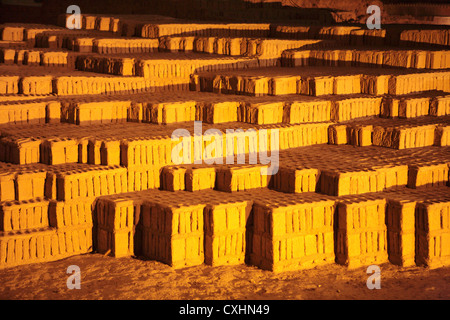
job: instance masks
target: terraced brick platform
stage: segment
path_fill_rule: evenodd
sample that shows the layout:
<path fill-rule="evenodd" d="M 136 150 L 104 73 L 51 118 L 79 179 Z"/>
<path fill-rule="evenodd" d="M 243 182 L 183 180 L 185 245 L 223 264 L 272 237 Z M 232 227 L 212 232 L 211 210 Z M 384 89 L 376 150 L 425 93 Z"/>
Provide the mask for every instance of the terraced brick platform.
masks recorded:
<path fill-rule="evenodd" d="M 65 29 L 66 15 L 60 16 L 60 25 L 0 24 L 0 268 L 55 260 L 90 252 L 119 257 L 134 257 L 162 262 L 178 269 L 204 264 L 212 266 L 247 264 L 276 272 L 312 268 L 316 266 L 337 263 L 351 268 L 386 263 L 407 267 L 415 265 L 437 268 L 450 265 L 450 195 L 449 188 L 450 142 L 450 41 L 448 29 L 411 30 L 400 26 L 371 31 L 359 26 L 308 26 L 273 23 L 204 23 L 159 16 L 83 15 L 81 30 Z"/>

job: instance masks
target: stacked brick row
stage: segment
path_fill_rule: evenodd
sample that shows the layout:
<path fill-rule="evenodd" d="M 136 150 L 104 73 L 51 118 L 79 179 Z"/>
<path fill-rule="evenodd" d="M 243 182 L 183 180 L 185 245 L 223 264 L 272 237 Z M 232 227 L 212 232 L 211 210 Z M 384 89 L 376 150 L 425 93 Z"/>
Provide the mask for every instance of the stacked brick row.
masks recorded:
<path fill-rule="evenodd" d="M 445 69 L 450 67 L 450 51 L 403 50 L 357 50 L 353 49 L 341 50 L 296 50 L 291 50 L 283 51 L 281 55 L 282 65 L 291 67 L 304 66 L 351 66 L 355 67 L 362 66 L 395 67 L 424 69 Z"/>

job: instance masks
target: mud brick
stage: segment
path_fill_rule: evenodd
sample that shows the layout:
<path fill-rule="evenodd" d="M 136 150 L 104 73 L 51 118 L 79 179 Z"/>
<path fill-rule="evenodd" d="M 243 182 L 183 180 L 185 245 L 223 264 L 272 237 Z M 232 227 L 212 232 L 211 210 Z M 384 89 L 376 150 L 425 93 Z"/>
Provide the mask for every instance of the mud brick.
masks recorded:
<path fill-rule="evenodd" d="M 48 206 L 48 218 L 50 226 L 58 229 L 62 229 L 68 227 L 72 227 L 84 225 L 93 225 L 93 209 L 95 201 L 95 198 L 91 197 L 90 198 L 80 199 L 72 201 L 62 201 L 50 200 Z"/>
<path fill-rule="evenodd" d="M 46 123 L 59 123 L 61 120 L 61 105 L 60 103 L 55 101 L 56 102 L 51 101 L 53 102 L 49 102 L 46 104 L 45 115 Z"/>
<path fill-rule="evenodd" d="M 208 103 L 196 103 L 196 120 L 203 121 L 207 123 L 217 123 L 234 122 L 238 121 L 237 119 L 238 109 L 240 105 L 240 102 L 230 101 L 231 102 Z"/>
<path fill-rule="evenodd" d="M 346 144 L 348 143 L 347 126 L 345 125 L 333 125 L 328 128 L 328 140 L 329 144 L 338 144 L 338 145 L 342 144 Z"/>
<path fill-rule="evenodd" d="M 248 95 L 255 96 L 263 96 L 268 94 L 269 92 L 269 78 L 261 76 L 262 77 L 252 77 L 244 78 L 244 84 L 243 82 L 244 88 L 243 93 Z"/>
<path fill-rule="evenodd" d="M 44 198 L 44 192 L 46 176 L 46 172 L 21 172 L 15 176 L 15 180 L 16 200 L 20 201 L 25 200 L 36 198 Z"/>
<path fill-rule="evenodd" d="M 431 44 L 448 45 L 448 30 L 405 30 L 400 33 L 400 43 L 411 44 L 417 44 L 415 45 L 426 43 Z"/>
<path fill-rule="evenodd" d="M 331 123 L 325 122 L 320 123 L 310 123 L 294 125 L 286 127 L 281 127 L 276 129 L 279 130 L 279 143 L 274 146 L 280 150 L 304 146 L 308 146 L 316 144 L 323 144 L 328 142 L 328 128 Z"/>
<path fill-rule="evenodd" d="M 389 82 L 392 76 L 390 75 L 361 75 L 361 93 L 369 94 L 377 96 L 388 94 L 389 90 Z"/>
<path fill-rule="evenodd" d="M 42 142 L 41 147 L 41 162 L 47 164 L 53 165 L 67 163 L 74 163 L 78 162 L 78 143 L 76 140 L 55 138 L 53 139 L 47 139 Z"/>
<path fill-rule="evenodd" d="M 447 199 L 440 201 L 428 201 L 417 204 L 416 219 L 416 263 L 419 265 L 425 265 L 432 268 L 450 265 L 450 203 Z"/>
<path fill-rule="evenodd" d="M 334 201 L 317 198 L 316 201 L 293 201 L 289 203 L 279 203 L 271 206 L 255 203 L 253 207 L 253 223 L 252 246 L 250 252 L 250 263 L 266 270 L 270 270 L 275 272 L 313 268 L 318 265 L 333 263 L 335 259 L 334 248 L 333 223 Z"/>
<path fill-rule="evenodd" d="M 431 99 L 430 104 L 430 115 L 437 116 L 442 116 L 449 115 L 450 113 L 450 96 L 446 95 L 448 96 L 442 96 Z"/>
<path fill-rule="evenodd" d="M 92 52 L 93 42 L 94 38 L 86 38 L 82 37 L 84 38 L 78 38 L 74 39 L 73 50 L 77 52 L 83 53 L 87 53 Z"/>
<path fill-rule="evenodd" d="M 156 189 L 160 188 L 161 165 L 141 165 L 139 166 L 132 166 L 128 168 L 128 192 L 137 191 L 151 189 Z"/>
<path fill-rule="evenodd" d="M 204 217 L 203 215 L 204 205 L 182 205 L 175 207 L 156 203 L 144 202 L 142 209 L 142 219 L 143 223 L 142 232 L 143 236 L 142 241 L 142 252 L 145 257 L 165 263 L 175 268 L 181 268 L 189 266 L 201 265 L 204 261 Z"/>
<path fill-rule="evenodd" d="M 205 263 L 212 266 L 240 264 L 244 263 L 246 251 L 246 228 L 248 212 L 250 208 L 249 203 L 243 202 L 230 203 L 215 205 L 209 205 L 204 209 L 205 241 L 204 247 L 205 259 Z"/>
<path fill-rule="evenodd" d="M 134 243 L 133 232 L 125 229 L 112 231 L 104 229 L 99 227 L 97 230 L 97 251 L 105 254 L 107 253 L 112 256 L 117 258 L 118 257 L 130 256 L 134 254 Z"/>
<path fill-rule="evenodd" d="M 102 159 L 101 148 L 103 141 L 95 139 L 96 138 L 89 138 L 87 144 L 87 163 L 91 164 L 95 164 L 97 165 L 102 163 Z"/>
<path fill-rule="evenodd" d="M 338 121 L 345 121 L 363 117 L 377 116 L 381 113 L 381 108 L 382 98 L 352 98 L 348 99 L 340 100 L 332 104 L 331 109 L 331 120 Z"/>
<path fill-rule="evenodd" d="M 170 137 L 156 137 L 155 139 L 143 140 L 121 141 L 121 164 L 125 166 L 140 165 L 165 165 L 173 163 L 171 159 L 172 155 L 172 146 L 174 145 Z"/>
<path fill-rule="evenodd" d="M 7 104 L 0 106 L 0 124 L 20 124 L 27 123 L 31 124 L 36 123 L 45 123 L 46 113 L 46 106 L 44 102 L 30 102 L 32 103 L 27 103 Z"/>
<path fill-rule="evenodd" d="M 130 122 L 142 122 L 144 119 L 144 108 L 146 105 L 145 103 L 131 102 L 130 108 L 128 110 L 127 121 Z"/>
<path fill-rule="evenodd" d="M 186 168 L 178 166 L 167 166 L 162 169 L 161 176 L 162 183 L 161 187 L 163 190 L 174 191 L 181 190 L 185 190 L 185 182 Z"/>
<path fill-rule="evenodd" d="M 195 112 L 196 110 L 195 105 L 196 105 L 195 101 L 188 101 L 184 102 L 162 103 L 156 104 L 152 104 L 147 112 L 150 112 L 150 117 L 146 116 L 152 123 L 167 124 L 180 122 L 195 121 Z"/>
<path fill-rule="evenodd" d="M 15 174 L 11 173 L 6 173 L 4 172 L 0 174 L 0 201 L 12 201 L 16 199 L 15 194 L 15 188 L 14 183 Z"/>
<path fill-rule="evenodd" d="M 404 118 L 408 118 L 424 116 L 429 114 L 430 104 L 430 98 L 417 98 L 415 99 L 401 99 L 399 103 L 398 108 L 399 117 Z"/>
<path fill-rule="evenodd" d="M 100 168 L 102 169 L 96 168 L 91 170 L 79 171 L 70 171 L 56 174 L 56 200 L 63 201 L 72 200 L 88 197 L 108 195 L 126 192 L 128 183 L 127 176 L 127 168 L 110 167 Z M 51 198 L 51 186 L 49 186 L 46 192 L 48 198 Z"/>
<path fill-rule="evenodd" d="M 80 125 L 84 125 L 100 123 L 110 123 L 125 122 L 127 119 L 128 110 L 130 107 L 130 101 L 110 101 L 108 102 L 103 102 L 99 103 L 97 102 L 77 104 L 74 111 L 75 113 L 75 118 L 73 123 Z"/>
<path fill-rule="evenodd" d="M 268 168 L 267 166 L 257 165 L 252 166 L 246 165 L 237 167 L 221 168 L 216 169 L 216 188 L 217 190 L 229 192 L 240 191 L 257 188 L 264 188 L 268 186 L 268 176 L 261 172 Z"/>
<path fill-rule="evenodd" d="M 56 230 L 57 240 L 56 238 L 55 243 L 57 241 L 59 249 L 59 259 L 71 256 L 76 255 L 92 252 L 93 248 L 92 233 L 92 224 L 86 224 L 77 226 L 61 228 Z"/>
<path fill-rule="evenodd" d="M 279 168 L 278 172 L 273 176 L 272 181 L 272 188 L 281 192 L 294 193 L 311 192 L 315 192 L 319 178 L 319 170 L 311 168 Z"/>
<path fill-rule="evenodd" d="M 437 126 L 435 132 L 435 142 L 434 144 L 438 146 L 449 146 L 450 144 L 450 126 Z"/>
<path fill-rule="evenodd" d="M 159 40 L 159 48 L 165 51 L 170 51 L 174 52 L 179 51 L 193 51 L 194 49 L 194 37 L 174 37 L 170 36 L 172 37 L 161 37 Z"/>
<path fill-rule="evenodd" d="M 238 116 L 238 121 L 250 123 L 255 124 L 266 124 L 281 123 L 283 119 L 283 102 L 277 102 L 275 103 L 249 103 L 241 105 L 239 109 Z"/>
<path fill-rule="evenodd" d="M 52 76 L 43 77 L 45 76 L 39 77 L 34 77 L 26 76 L 28 77 L 21 78 L 19 82 L 20 93 L 27 95 L 47 95 L 53 93 L 52 84 Z"/>
<path fill-rule="evenodd" d="M 40 150 L 41 140 L 37 140 L 34 138 L 30 138 L 12 139 L 4 138 L 0 140 L 0 161 L 18 164 L 26 164 L 35 163 L 39 162 L 40 158 Z"/>
<path fill-rule="evenodd" d="M 371 176 L 370 183 L 370 188 L 371 192 L 376 192 L 383 191 L 387 189 L 393 189 L 406 186 L 408 181 L 408 170 L 409 170 L 407 165 L 388 165 L 377 167 L 379 166 L 372 167 L 376 172 L 375 176 Z"/>
<path fill-rule="evenodd" d="M 37 66 L 41 64 L 41 59 L 40 52 L 38 51 L 25 51 L 24 53 L 23 64 L 33 66 Z"/>
<path fill-rule="evenodd" d="M 436 164 L 430 163 L 421 164 L 410 166 L 408 172 L 408 184 L 407 184 L 409 188 L 416 188 L 420 186 L 424 186 L 433 187 L 441 185 L 443 186 L 447 185 L 449 174 L 449 168 L 447 163 Z"/>
<path fill-rule="evenodd" d="M 283 122 L 291 123 L 292 124 L 299 123 L 320 122 L 331 121 L 331 108 L 332 104 L 331 101 L 314 101 L 312 102 L 294 102 L 288 106 L 285 106 L 284 110 L 284 114 L 285 118 Z"/>
<path fill-rule="evenodd" d="M 51 228 L 44 228 L 31 231 L 0 232 L 0 268 L 10 267 L 25 264 L 50 261 L 56 260 L 60 258 L 58 245 L 56 241 L 56 231 Z"/>
<path fill-rule="evenodd" d="M 1 56 L 2 59 L 0 61 L 6 65 L 14 64 L 15 62 L 16 49 L 6 49 L 6 48 L 0 50 Z"/>
<path fill-rule="evenodd" d="M 406 267 L 415 265 L 415 214 L 416 202 L 409 200 L 393 200 L 389 199 L 387 203 L 386 212 L 387 237 L 389 261 L 394 264 Z"/>
<path fill-rule="evenodd" d="M 333 86 L 333 94 L 356 94 L 361 93 L 361 76 L 359 75 L 352 75 L 350 76 L 344 76 L 334 77 Z"/>
<path fill-rule="evenodd" d="M 419 147 L 430 146 L 434 144 L 434 137 L 436 125 L 423 125 L 425 126 L 409 127 L 386 127 L 374 126 L 373 133 L 373 145 L 387 147 L 397 149 L 414 148 Z"/>
<path fill-rule="evenodd" d="M 216 173 L 215 168 L 211 167 L 191 167 L 186 169 L 185 178 L 185 187 L 187 191 L 197 191 L 207 189 L 215 189 Z"/>
<path fill-rule="evenodd" d="M 101 163 L 103 165 L 111 166 L 120 165 L 120 141 L 116 140 L 105 140 L 107 141 L 102 141 L 100 149 L 100 153 Z"/>
<path fill-rule="evenodd" d="M 300 79 L 300 77 L 296 76 L 289 77 L 283 76 L 277 76 L 279 77 L 274 77 L 270 79 L 269 84 L 269 89 L 268 94 L 271 95 L 280 95 L 293 94 L 297 94 L 297 88 L 298 84 L 297 83 Z"/>
<path fill-rule="evenodd" d="M 15 94 L 19 93 L 19 76 L 0 76 L 0 94 Z"/>
<path fill-rule="evenodd" d="M 128 199 L 124 198 L 110 199 L 106 198 L 101 198 L 96 202 L 97 217 L 96 215 L 97 226 L 106 230 L 114 231 L 121 230 L 133 230 L 135 224 L 134 221 L 134 204 L 133 200 Z"/>
<path fill-rule="evenodd" d="M 323 76 L 325 77 L 302 77 L 301 81 L 299 81 L 299 87 L 298 91 L 300 94 L 316 96 L 325 95 L 329 95 L 333 94 L 334 86 L 334 77 L 329 77 Z"/>
<path fill-rule="evenodd" d="M 33 200 L 25 201 L 2 202 L 0 206 L 0 231 L 10 231 L 34 229 L 40 228 L 49 227 L 48 210 L 49 202 L 38 198 Z"/>
<path fill-rule="evenodd" d="M 389 118 L 398 117 L 399 115 L 399 110 L 400 100 L 396 98 L 388 97 L 383 97 L 381 108 L 380 116 L 385 118 Z"/>
<path fill-rule="evenodd" d="M 374 192 L 373 187 L 370 182 L 371 178 L 376 175 L 375 170 L 357 171 L 329 171 L 325 170 L 321 172 L 320 179 L 320 192 L 329 195 L 340 196 L 354 194 L 358 194 L 370 192 Z"/>
<path fill-rule="evenodd" d="M 450 62 L 450 56 L 448 51 L 430 51 L 426 53 L 428 54 L 428 59 L 429 67 L 432 69 L 445 69 L 449 68 Z"/>
<path fill-rule="evenodd" d="M 348 134 L 347 140 L 349 144 L 356 146 L 368 146 L 372 145 L 372 136 L 373 126 L 369 125 L 355 125 L 351 126 L 347 126 L 347 136 Z"/>
<path fill-rule="evenodd" d="M 337 214 L 336 257 L 336 263 L 345 265 L 349 268 L 357 268 L 357 267 L 388 262 L 387 239 L 387 227 L 385 221 L 385 216 L 386 200 L 382 199 L 367 199 L 362 198 L 340 202 L 337 206 Z"/>
<path fill-rule="evenodd" d="M 6 26 L 2 26 L 0 29 L 2 36 L 2 40 L 5 41 L 23 41 L 24 32 L 24 28 L 22 27 Z"/>

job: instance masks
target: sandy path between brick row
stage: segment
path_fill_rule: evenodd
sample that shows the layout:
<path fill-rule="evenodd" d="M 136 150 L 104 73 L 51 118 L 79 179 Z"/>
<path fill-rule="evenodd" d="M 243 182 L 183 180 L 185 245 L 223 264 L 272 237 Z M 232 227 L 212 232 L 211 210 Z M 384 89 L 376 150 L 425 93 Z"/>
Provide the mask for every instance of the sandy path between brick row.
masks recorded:
<path fill-rule="evenodd" d="M 258 300 L 332 299 L 450 299 L 450 267 L 430 270 L 422 267 L 401 268 L 390 264 L 381 265 L 381 290 L 369 290 L 366 286 L 368 275 L 365 268 L 349 271 L 345 267 L 335 264 L 302 271 L 285 272 L 277 274 L 246 265 L 215 267 L 205 265 L 176 270 L 162 263 L 131 258 L 121 258 L 117 259 L 97 254 L 87 254 L 53 262 L 27 265 L 0 270 L 0 299 L 148 299 L 152 300 L 181 299 L 254 299 Z M 66 285 L 67 277 L 66 270 L 69 265 L 78 265 L 81 270 L 81 289 L 69 290 Z"/>

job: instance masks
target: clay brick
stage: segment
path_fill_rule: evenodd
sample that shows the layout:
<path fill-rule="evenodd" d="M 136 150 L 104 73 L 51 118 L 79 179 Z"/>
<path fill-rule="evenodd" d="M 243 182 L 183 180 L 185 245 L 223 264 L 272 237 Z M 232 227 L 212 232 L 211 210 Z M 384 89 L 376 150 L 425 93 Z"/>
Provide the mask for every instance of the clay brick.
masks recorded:
<path fill-rule="evenodd" d="M 414 148 L 419 147 L 430 146 L 434 144 L 434 140 L 436 125 L 421 125 L 423 126 L 409 127 L 388 127 L 374 126 L 373 133 L 373 145 L 387 147 L 397 149 Z"/>
<path fill-rule="evenodd" d="M 46 104 L 42 102 L 22 103 L 24 102 L 20 103 L 0 105 L 0 124 L 22 124 L 27 123 L 31 124 L 36 123 L 45 123 L 46 119 Z"/>
<path fill-rule="evenodd" d="M 85 225 L 93 225 L 93 210 L 95 198 L 87 198 L 71 201 L 60 201 L 50 200 L 48 207 L 48 218 L 50 226 L 59 229 L 63 229 L 69 227 L 73 227 Z"/>
<path fill-rule="evenodd" d="M 1 28 L 2 40 L 5 41 L 23 41 L 24 29 L 23 27 L 4 26 Z"/>
<path fill-rule="evenodd" d="M 388 75 L 361 75 L 361 93 L 369 94 L 377 96 L 383 95 L 389 93 L 389 83 L 393 81 L 389 80 L 394 76 Z"/>
<path fill-rule="evenodd" d="M 47 139 L 42 142 L 41 147 L 41 162 L 47 164 L 53 165 L 58 164 L 69 163 L 73 163 L 78 162 L 78 143 L 76 140 L 66 139 L 61 139 L 57 138 L 55 139 Z"/>
<path fill-rule="evenodd" d="M 21 78 L 19 82 L 19 89 L 20 93 L 27 95 L 47 95 L 53 93 L 52 82 L 52 76 L 42 77 L 34 77 L 26 76 L 28 77 Z"/>
<path fill-rule="evenodd" d="M 0 201 L 11 201 L 16 199 L 15 192 L 14 181 L 15 175 L 11 173 L 1 173 L 0 176 Z"/>
<path fill-rule="evenodd" d="M 372 145 L 372 136 L 373 126 L 369 125 L 355 125 L 353 126 L 347 126 L 347 138 L 348 144 L 350 144 L 356 146 L 368 146 Z"/>
<path fill-rule="evenodd" d="M 25 164 L 36 163 L 40 161 L 40 150 L 41 140 L 37 140 L 33 138 L 12 139 L 4 138 L 0 140 L 0 161 L 18 164 Z"/>
<path fill-rule="evenodd" d="M 19 76 L 0 76 L 0 94 L 18 94 L 19 92 Z"/>
<path fill-rule="evenodd" d="M 416 219 L 416 263 L 419 265 L 425 265 L 431 268 L 446 266 L 450 264 L 450 247 L 448 246 L 450 237 L 449 212 L 450 203 L 448 201 L 431 201 L 423 203 L 419 203 L 417 206 Z"/>
<path fill-rule="evenodd" d="M 174 191 L 181 190 L 185 190 L 185 182 L 186 168 L 178 166 L 167 166 L 162 169 L 161 176 L 161 182 L 162 180 L 161 189 L 163 190 Z"/>
<path fill-rule="evenodd" d="M 285 106 L 284 110 L 285 116 L 285 120 L 282 122 L 286 122 L 292 124 L 299 123 L 320 122 L 331 121 L 331 108 L 332 104 L 331 101 L 314 101 L 312 102 L 294 102 L 288 106 Z"/>
<path fill-rule="evenodd" d="M 241 105 L 238 111 L 238 121 L 243 122 L 255 124 L 266 124 L 281 123 L 283 120 L 283 102 L 277 102 L 275 103 L 249 103 Z"/>
<path fill-rule="evenodd" d="M 144 202 L 142 209 L 143 232 L 142 249 L 143 256 L 153 260 L 161 261 L 175 268 L 181 268 L 189 266 L 201 265 L 204 261 L 204 219 L 203 215 L 204 205 L 194 205 L 192 206 L 182 205 L 178 207 L 172 207 L 161 204 L 156 204 Z"/>
<path fill-rule="evenodd" d="M 328 200 L 318 199 L 314 202 L 309 202 L 302 203 L 298 200 L 288 204 L 284 203 L 269 206 L 255 203 L 253 207 L 253 219 L 252 246 L 250 250 L 250 263 L 264 269 L 276 272 L 311 268 L 317 265 L 333 263 L 335 259 L 334 249 L 333 224 L 334 200 Z"/>
<path fill-rule="evenodd" d="M 336 144 L 338 145 L 343 144 L 347 144 L 348 142 L 347 127 L 346 125 L 333 125 L 328 128 L 328 140 L 329 144 Z"/>
<path fill-rule="evenodd" d="M 267 166 L 257 165 L 249 166 L 251 165 L 242 165 L 244 166 L 225 168 L 218 168 L 216 171 L 216 188 L 217 190 L 229 192 L 240 191 L 257 188 L 264 188 L 268 186 L 268 176 L 262 174 L 261 170 L 268 167 Z"/>
<path fill-rule="evenodd" d="M 294 169 L 288 168 L 280 168 L 276 175 L 274 175 L 271 182 L 272 188 L 278 191 L 291 193 L 314 192 L 316 191 L 317 185 L 319 178 L 319 170 L 311 168 L 298 168 Z"/>
<path fill-rule="evenodd" d="M 387 239 L 387 227 L 385 221 L 385 216 L 386 200 L 382 199 L 366 199 L 362 198 L 338 203 L 337 208 L 337 213 L 336 258 L 336 263 L 345 265 L 349 268 L 357 268 L 357 267 L 388 262 Z"/>
<path fill-rule="evenodd" d="M 149 105 L 147 112 L 151 113 L 148 116 L 144 116 L 144 118 L 148 118 L 149 122 L 161 124 L 167 124 L 180 122 L 195 121 L 196 104 L 195 101 L 187 101 L 183 102 L 163 103 Z"/>
<path fill-rule="evenodd" d="M 48 201 L 40 199 L 35 199 L 37 200 L 23 201 L 3 202 L 0 206 L 0 231 L 10 231 L 25 230 L 49 227 L 48 208 L 49 204 Z"/>
<path fill-rule="evenodd" d="M 185 187 L 187 191 L 197 191 L 207 189 L 214 189 L 215 187 L 216 176 L 216 172 L 214 167 L 191 167 L 186 169 L 185 178 Z"/>
<path fill-rule="evenodd" d="M 450 113 L 450 96 L 439 96 L 441 97 L 436 97 L 430 100 L 430 115 L 437 116 L 442 116 L 449 115 Z"/>
<path fill-rule="evenodd" d="M 231 102 L 207 103 L 196 103 L 196 113 L 195 120 L 199 121 L 203 121 L 207 123 L 217 123 L 234 122 L 238 121 L 237 114 L 238 116 L 238 109 L 240 105 L 240 102 L 229 101 Z"/>
<path fill-rule="evenodd" d="M 0 266 L 1 268 L 39 262 L 54 261 L 61 257 L 59 250 L 58 245 L 54 240 L 56 236 L 56 230 L 49 228 L 46 228 L 33 231 L 0 232 Z"/>
<path fill-rule="evenodd" d="M 245 259 L 246 251 L 246 234 L 247 214 L 250 208 L 248 202 L 237 202 L 215 205 L 210 205 L 204 208 L 205 242 L 204 247 L 205 263 L 213 266 L 226 265 L 243 264 Z"/>
<path fill-rule="evenodd" d="M 386 210 L 387 237 L 389 261 L 394 264 L 406 267 L 415 265 L 415 214 L 416 202 L 407 200 L 388 200 Z"/>
<path fill-rule="evenodd" d="M 21 172 L 15 176 L 15 180 L 16 200 L 20 201 L 25 200 L 36 198 L 44 198 L 44 189 L 46 177 L 46 172 Z"/>
<path fill-rule="evenodd" d="M 336 101 L 332 104 L 331 109 L 331 120 L 338 121 L 345 121 L 365 117 L 375 116 L 379 116 L 381 112 L 381 108 L 382 98 L 352 98 Z"/>
<path fill-rule="evenodd" d="M 161 166 L 157 165 L 142 165 L 138 166 L 133 166 L 128 168 L 128 192 L 137 191 L 151 189 L 157 189 L 161 187 L 160 183 Z"/>
<path fill-rule="evenodd" d="M 434 145 L 441 146 L 449 146 L 450 144 L 450 126 L 437 126 L 435 132 L 435 140 Z"/>
<path fill-rule="evenodd" d="M 414 165 L 409 167 L 408 174 L 408 182 L 407 184 L 409 188 L 416 188 L 420 186 L 434 187 L 440 185 L 444 186 L 447 185 L 449 174 L 449 168 L 447 163 L 436 164 L 430 163 L 425 163 Z"/>

